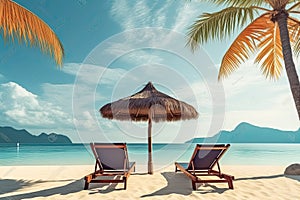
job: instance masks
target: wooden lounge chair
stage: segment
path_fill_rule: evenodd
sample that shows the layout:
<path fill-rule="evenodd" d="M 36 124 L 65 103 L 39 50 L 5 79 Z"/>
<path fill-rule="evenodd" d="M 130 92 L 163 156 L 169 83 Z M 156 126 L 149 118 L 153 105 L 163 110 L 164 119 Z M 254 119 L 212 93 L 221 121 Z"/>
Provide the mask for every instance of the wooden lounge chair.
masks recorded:
<path fill-rule="evenodd" d="M 223 144 L 207 145 L 203 145 L 197 144 L 195 148 L 194 152 L 189 163 L 183 163 L 175 162 L 175 172 L 180 170 L 192 180 L 192 186 L 193 190 L 196 190 L 196 183 L 211 183 L 228 182 L 229 189 L 233 189 L 233 184 L 234 176 L 229 175 L 221 173 L 219 162 L 220 159 L 230 146 L 229 144 L 225 145 Z M 202 176 L 217 176 L 219 179 L 208 179 L 204 180 L 200 178 Z M 218 170 L 214 170 L 215 165 L 217 165 Z"/>
<path fill-rule="evenodd" d="M 85 176 L 85 182 L 84 189 L 88 189 L 90 183 L 117 183 L 124 182 L 124 188 L 126 191 L 127 184 L 127 180 L 130 175 L 135 169 L 135 162 L 129 162 L 127 150 L 127 147 L 125 143 L 91 143 L 90 146 L 94 155 L 96 160 L 94 172 L 90 174 Z"/>

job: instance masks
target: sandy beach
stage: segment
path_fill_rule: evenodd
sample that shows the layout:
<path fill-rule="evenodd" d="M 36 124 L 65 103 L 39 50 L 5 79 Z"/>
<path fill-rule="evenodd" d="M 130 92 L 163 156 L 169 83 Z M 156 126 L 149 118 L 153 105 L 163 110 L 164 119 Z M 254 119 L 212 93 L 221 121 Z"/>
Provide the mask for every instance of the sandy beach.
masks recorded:
<path fill-rule="evenodd" d="M 158 171 L 155 171 L 154 175 L 148 175 L 140 170 L 130 176 L 128 181 L 127 190 L 123 190 L 123 184 L 91 184 L 89 190 L 83 190 L 83 177 L 92 171 L 94 166 L 86 165 L 78 165 L 72 166 L 69 165 L 65 166 L 4 166 L 0 167 L 0 199 L 10 200 L 25 199 L 98 199 L 178 199 L 245 199 L 300 199 L 300 195 L 299 191 L 300 185 L 300 177 L 287 177 L 283 175 L 284 170 L 286 166 L 222 166 L 221 168 L 224 173 L 235 175 L 234 190 L 229 190 L 227 184 L 223 183 L 200 185 L 196 191 L 192 191 L 191 182 L 183 173 L 174 173 L 174 166 L 169 166 Z"/>

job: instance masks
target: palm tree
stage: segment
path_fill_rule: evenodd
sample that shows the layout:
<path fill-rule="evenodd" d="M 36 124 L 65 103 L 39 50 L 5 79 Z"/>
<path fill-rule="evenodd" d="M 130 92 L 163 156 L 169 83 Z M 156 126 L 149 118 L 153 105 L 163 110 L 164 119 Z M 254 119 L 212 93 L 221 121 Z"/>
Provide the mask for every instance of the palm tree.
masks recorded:
<path fill-rule="evenodd" d="M 210 13 L 202 13 L 190 28 L 188 34 L 188 40 L 187 44 L 194 50 L 196 49 L 198 44 L 202 44 L 211 39 L 217 39 L 221 40 L 235 32 L 237 28 L 245 27 L 235 39 L 223 57 L 220 68 L 218 78 L 219 80 L 227 76 L 239 67 L 239 65 L 249 59 L 250 55 L 256 53 L 255 63 L 259 64 L 264 75 L 268 78 L 278 78 L 281 74 L 283 67 L 282 59 L 283 59 L 291 90 L 298 114 L 300 120 L 300 85 L 297 73 L 293 59 L 292 48 L 295 55 L 298 56 L 300 52 L 300 21 L 295 17 L 299 14 L 300 2 L 293 0 L 206 0 L 209 2 L 227 7 L 218 12 Z"/>
<path fill-rule="evenodd" d="M 10 39 L 13 43 L 15 38 L 20 42 L 23 41 L 27 44 L 29 43 L 32 46 L 39 46 L 42 52 L 47 53 L 52 57 L 60 67 L 62 64 L 64 53 L 63 47 L 57 36 L 55 34 L 50 27 L 34 14 L 18 4 L 10 0 L 0 0 L 0 26 L 2 34 L 4 39 Z"/>

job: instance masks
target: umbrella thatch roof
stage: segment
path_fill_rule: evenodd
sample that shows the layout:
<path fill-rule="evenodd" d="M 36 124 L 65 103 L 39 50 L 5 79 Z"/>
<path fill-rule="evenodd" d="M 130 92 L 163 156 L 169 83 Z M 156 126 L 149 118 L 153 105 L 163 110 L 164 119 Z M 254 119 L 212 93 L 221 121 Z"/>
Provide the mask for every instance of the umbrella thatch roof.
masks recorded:
<path fill-rule="evenodd" d="M 100 112 L 103 117 L 111 119 L 125 120 L 142 121 L 148 121 L 151 114 L 151 119 L 156 122 L 161 121 L 173 121 L 189 119 L 197 118 L 198 114 L 196 110 L 190 105 L 184 102 L 180 101 L 161 92 L 156 89 L 150 81 L 142 90 L 133 95 L 116 101 L 112 103 L 108 103 L 100 109 Z"/>

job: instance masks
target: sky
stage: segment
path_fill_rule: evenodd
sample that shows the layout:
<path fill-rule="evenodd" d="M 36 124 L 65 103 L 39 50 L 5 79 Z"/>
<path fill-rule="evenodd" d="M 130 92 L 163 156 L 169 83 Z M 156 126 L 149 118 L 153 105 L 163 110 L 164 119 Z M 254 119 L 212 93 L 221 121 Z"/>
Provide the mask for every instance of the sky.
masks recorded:
<path fill-rule="evenodd" d="M 35 135 L 53 132 L 66 135 L 74 142 L 130 142 L 147 143 L 147 122 L 132 122 L 109 120 L 101 117 L 98 110 L 105 104 L 136 93 L 151 81 L 157 89 L 195 107 L 199 114 L 199 118 L 195 120 L 157 123 L 153 123 L 153 143 L 161 143 L 184 142 L 194 137 L 212 136 L 221 130 L 233 130 L 240 122 L 247 122 L 257 126 L 274 128 L 284 130 L 299 130 L 299 122 L 287 79 L 284 71 L 278 80 L 267 79 L 262 75 L 259 67 L 250 59 L 225 80 L 217 81 L 218 70 L 223 56 L 236 35 L 221 41 L 209 41 L 193 53 L 186 45 L 186 35 L 190 26 L 201 13 L 215 11 L 221 9 L 198 1 L 120 0 L 105 1 L 91 0 L 25 0 L 17 0 L 16 2 L 37 15 L 51 27 L 63 44 L 65 52 L 64 62 L 61 69 L 48 55 L 41 52 L 39 48 L 8 42 L 0 38 L 0 109 L 0 126 L 9 126 L 19 129 L 25 129 Z M 296 61 L 296 66 L 299 74 L 299 66 Z"/>

